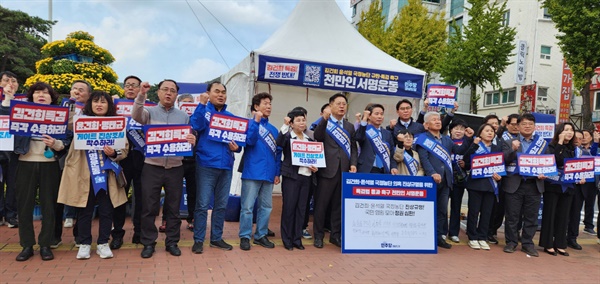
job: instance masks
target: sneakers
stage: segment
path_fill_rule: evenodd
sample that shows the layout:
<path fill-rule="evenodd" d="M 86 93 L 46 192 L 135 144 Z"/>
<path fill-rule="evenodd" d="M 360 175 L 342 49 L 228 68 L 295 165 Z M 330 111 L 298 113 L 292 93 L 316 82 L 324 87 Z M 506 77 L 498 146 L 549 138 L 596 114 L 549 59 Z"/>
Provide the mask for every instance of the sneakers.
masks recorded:
<path fill-rule="evenodd" d="M 210 243 L 210 247 L 218 248 L 224 250 L 232 250 L 233 247 L 225 242 L 225 241 L 221 239 L 222 240 L 215 241 L 211 241 Z"/>
<path fill-rule="evenodd" d="M 18 228 L 18 220 L 15 218 L 11 218 L 6 221 L 8 228 Z"/>
<path fill-rule="evenodd" d="M 57 241 L 49 246 L 51 249 L 55 249 L 59 247 L 62 243 L 62 241 L 58 240 L 60 241 Z"/>
<path fill-rule="evenodd" d="M 260 245 L 266 248 L 274 248 L 275 246 L 273 242 L 269 241 L 267 237 L 265 236 L 259 239 L 258 240 L 254 239 L 253 243 L 256 244 Z"/>
<path fill-rule="evenodd" d="M 196 254 L 202 254 L 203 252 L 203 242 L 195 242 L 192 248 L 192 252 Z"/>
<path fill-rule="evenodd" d="M 161 226 L 159 226 L 158 230 L 160 231 L 158 232 L 164 233 L 166 230 L 166 222 L 164 219 L 161 224 Z"/>
<path fill-rule="evenodd" d="M 240 243 L 240 248 L 245 251 L 247 251 L 251 249 L 250 241 L 249 238 L 241 238 Z"/>
<path fill-rule="evenodd" d="M 79 259 L 89 259 L 90 257 L 91 245 L 80 244 L 79 249 L 76 258 Z"/>
<path fill-rule="evenodd" d="M 488 236 L 488 242 L 492 244 L 498 244 L 498 241 L 495 236 L 491 235 L 492 236 Z"/>
<path fill-rule="evenodd" d="M 586 228 L 582 231 L 585 233 L 591 235 L 596 235 L 596 231 L 592 228 Z"/>
<path fill-rule="evenodd" d="M 64 222 L 64 228 L 72 228 L 73 226 L 73 218 L 66 218 Z"/>
<path fill-rule="evenodd" d="M 458 236 L 452 236 L 451 235 L 450 240 L 455 243 L 459 243 L 460 242 L 460 238 L 459 240 Z"/>
<path fill-rule="evenodd" d="M 112 258 L 113 256 L 113 254 L 110 248 L 108 243 L 104 244 L 98 244 L 97 247 L 96 253 L 103 259 Z M 89 257 L 89 249 L 88 251 L 88 259 Z"/>
<path fill-rule="evenodd" d="M 471 247 L 473 249 L 477 250 L 481 249 L 481 247 L 479 243 L 479 241 L 475 240 L 470 240 L 468 243 L 469 247 Z"/>
<path fill-rule="evenodd" d="M 302 233 L 302 237 L 305 239 L 312 239 L 312 237 L 308 231 L 307 229 L 304 229 Z"/>
<path fill-rule="evenodd" d="M 479 240 L 479 245 L 482 250 L 490 250 L 490 247 L 487 242 L 483 240 Z"/>

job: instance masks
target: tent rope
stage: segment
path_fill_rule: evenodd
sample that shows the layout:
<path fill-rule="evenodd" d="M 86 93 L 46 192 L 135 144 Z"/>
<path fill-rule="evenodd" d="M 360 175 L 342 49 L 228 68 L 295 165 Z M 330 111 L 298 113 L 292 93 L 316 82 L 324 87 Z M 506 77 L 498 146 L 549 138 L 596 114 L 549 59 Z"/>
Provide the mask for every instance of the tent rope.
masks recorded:
<path fill-rule="evenodd" d="M 189 0 L 186 0 L 186 3 L 194 15 L 200 25 L 215 48 L 221 58 L 229 70 L 230 69 L 231 69 L 227 62 L 223 56 L 219 49 L 206 29 L 195 12 L 192 8 L 188 1 Z"/>

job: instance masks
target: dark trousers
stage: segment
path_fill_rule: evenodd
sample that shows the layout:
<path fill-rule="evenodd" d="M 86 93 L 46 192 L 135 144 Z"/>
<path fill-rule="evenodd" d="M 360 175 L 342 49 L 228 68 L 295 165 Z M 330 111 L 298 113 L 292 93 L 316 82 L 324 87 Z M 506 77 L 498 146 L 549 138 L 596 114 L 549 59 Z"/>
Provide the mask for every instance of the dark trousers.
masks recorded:
<path fill-rule="evenodd" d="M 289 247 L 293 245 L 301 245 L 302 231 L 305 212 L 305 206 L 309 191 L 312 178 L 310 177 L 299 175 L 298 179 L 283 177 L 282 186 L 282 197 L 283 203 L 282 207 L 281 228 L 281 236 L 284 246 Z"/>
<path fill-rule="evenodd" d="M 567 226 L 569 218 L 570 209 L 572 202 L 573 194 L 568 192 L 562 193 L 560 188 L 557 190 L 546 190 L 543 195 L 543 200 L 542 223 L 539 241 L 539 246 L 546 248 L 558 248 L 563 249 L 567 248 Z"/>
<path fill-rule="evenodd" d="M 505 209 L 504 201 L 505 199 L 505 194 L 503 190 L 499 189 L 499 193 L 498 198 L 495 198 L 492 210 L 492 215 L 488 232 L 488 236 L 493 236 L 497 235 L 497 231 L 502 225 L 504 221 Z"/>
<path fill-rule="evenodd" d="M 39 201 L 43 218 L 42 221 L 41 231 L 38 238 L 39 245 L 42 247 L 49 247 L 52 243 L 54 238 L 55 208 L 58 193 L 60 174 L 59 165 L 57 161 L 51 162 L 30 162 L 18 161 L 16 185 L 18 189 L 16 193 L 17 208 L 19 219 L 19 231 L 20 243 L 22 247 L 30 247 L 36 244 L 33 223 L 33 211 L 36 197 L 39 187 Z"/>
<path fill-rule="evenodd" d="M 449 228 L 448 232 L 450 236 L 458 236 L 460 231 L 460 217 L 461 213 L 462 201 L 464 194 L 465 187 L 464 183 L 455 184 L 457 183 L 453 184 L 453 188 L 450 193 L 450 209 L 449 224 Z"/>
<path fill-rule="evenodd" d="M 439 184 L 437 184 L 437 201 L 436 216 L 437 224 L 436 233 L 438 237 L 448 235 L 448 204 L 449 200 L 450 188 L 446 184 L 444 180 Z"/>
<path fill-rule="evenodd" d="M 185 219 L 190 223 L 193 221 L 196 202 L 197 181 L 196 180 L 196 160 L 185 160 L 184 158 L 183 162 L 184 174 L 184 178 L 186 182 L 186 192 L 187 196 L 186 198 L 188 213 L 188 217 Z"/>
<path fill-rule="evenodd" d="M 92 187 L 90 185 L 90 188 L 86 207 L 79 210 L 78 218 L 77 222 L 78 226 L 78 236 L 80 244 L 91 245 L 92 243 L 92 218 L 95 207 L 98 206 L 99 224 L 99 232 L 97 240 L 97 244 L 104 244 L 108 243 L 111 231 L 113 216 L 112 217 L 113 210 L 113 206 L 109 196 L 105 190 L 101 190 L 95 195 Z"/>
<path fill-rule="evenodd" d="M 1 161 L 0 164 L 1 168 L 3 177 L 0 183 L 0 188 L 3 190 L 0 190 L 0 220 L 3 216 L 6 221 L 17 218 L 16 186 L 16 171 L 18 163 L 18 155 L 13 152 L 7 152 L 8 160 Z"/>
<path fill-rule="evenodd" d="M 316 189 L 316 183 L 314 183 L 311 181 L 310 183 L 309 190 L 306 202 L 305 215 L 303 224 L 302 228 L 305 229 L 308 227 L 308 223 L 310 218 L 310 205 L 311 199 L 313 199 L 314 192 Z M 314 200 L 313 203 L 314 205 Z"/>
<path fill-rule="evenodd" d="M 583 222 L 586 229 L 594 229 L 593 217 L 595 212 L 594 208 L 597 194 L 598 194 L 598 190 L 595 185 L 595 182 L 589 182 L 581 185 L 581 190 L 583 194 L 584 200 L 584 218 Z"/>
<path fill-rule="evenodd" d="M 495 194 L 493 192 L 472 190 L 468 190 L 468 204 L 467 227 L 467 234 L 470 240 L 480 240 L 482 241 L 487 240 L 489 225 L 492 213 L 492 209 L 495 198 Z"/>
<path fill-rule="evenodd" d="M 518 229 L 521 215 L 523 220 L 521 239 L 522 246 L 534 248 L 533 238 L 536 232 L 537 226 L 537 220 L 539 208 L 541 200 L 541 195 L 537 189 L 535 181 L 522 182 L 515 193 L 505 193 L 505 216 L 505 236 L 507 245 L 518 246 Z"/>
<path fill-rule="evenodd" d="M 166 214 L 166 237 L 165 242 L 166 246 L 175 245 L 179 242 L 181 221 L 179 217 L 179 210 L 183 187 L 183 166 L 166 169 L 160 166 L 145 164 L 142 171 L 142 200 L 141 223 L 141 243 L 145 245 L 154 245 L 158 236 L 158 230 L 155 224 L 156 217 L 159 215 L 160 207 L 160 200 L 161 188 L 164 188 L 165 194 L 163 208 L 163 214 Z"/>
<path fill-rule="evenodd" d="M 130 150 L 127 157 L 120 162 L 127 182 L 125 187 L 125 191 L 129 191 L 130 187 L 133 186 L 133 212 L 132 217 L 134 228 L 134 235 L 139 235 L 141 226 L 140 224 L 142 203 L 142 189 L 141 176 L 144 165 L 144 155 L 138 151 Z M 111 233 L 113 239 L 123 239 L 125 232 L 123 229 L 125 223 L 127 212 L 126 213 L 127 203 L 126 203 L 114 208 L 113 219 L 113 229 Z"/>
<path fill-rule="evenodd" d="M 584 197 L 583 192 L 581 188 L 584 185 L 575 185 L 574 193 L 571 204 L 570 208 L 568 225 L 567 226 L 567 239 L 570 241 L 576 241 L 579 235 L 579 227 L 581 220 L 581 212 L 584 202 Z"/>
<path fill-rule="evenodd" d="M 315 208 L 313 224 L 314 235 L 315 239 L 323 239 L 324 235 L 324 230 L 327 208 L 331 206 L 331 228 L 330 239 L 340 238 L 341 228 L 341 171 L 338 171 L 333 178 L 323 178 L 319 177 L 318 182 L 317 189 L 315 192 Z"/>

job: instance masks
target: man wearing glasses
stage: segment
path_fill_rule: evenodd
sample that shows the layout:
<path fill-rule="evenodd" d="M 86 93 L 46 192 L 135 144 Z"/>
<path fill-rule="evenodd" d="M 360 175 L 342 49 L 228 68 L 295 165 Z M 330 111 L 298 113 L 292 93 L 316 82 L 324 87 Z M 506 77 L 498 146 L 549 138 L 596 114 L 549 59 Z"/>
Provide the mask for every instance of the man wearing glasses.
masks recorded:
<path fill-rule="evenodd" d="M 399 101 L 396 105 L 397 115 L 398 113 L 398 119 L 394 127 L 393 132 L 395 138 L 395 143 L 398 143 L 397 136 L 401 130 L 407 130 L 412 133 L 415 138 L 422 133 L 426 131 L 424 127 L 420 122 L 413 121 L 412 114 L 412 103 L 409 99 L 404 99 Z"/>
<path fill-rule="evenodd" d="M 10 228 L 17 228 L 18 224 L 16 202 L 16 170 L 19 156 L 12 151 L 2 151 L 0 154 L 0 163 L 4 177 L 0 185 L 3 189 L 6 184 L 6 193 L 4 190 L 0 191 L 0 226 L 5 223 Z M 0 87 L 2 87 L 4 92 L 4 99 L 1 104 L 8 109 L 10 106 L 10 101 L 13 100 L 19 86 L 16 74 L 9 71 L 0 72 Z"/>
<path fill-rule="evenodd" d="M 167 252 L 174 256 L 180 256 L 181 252 L 177 245 L 179 241 L 181 221 L 178 216 L 183 188 L 183 179 L 184 171 L 182 161 L 183 157 L 177 156 L 165 157 L 146 158 L 141 175 L 142 200 L 141 217 L 141 242 L 144 246 L 141 255 L 143 259 L 152 257 L 158 234 L 158 230 L 155 224 L 155 220 L 160 210 L 160 193 L 163 186 L 165 193 L 163 212 L 166 216 L 166 236 L 165 243 Z M 132 111 L 132 118 L 141 124 L 189 124 L 189 116 L 184 112 L 174 107 L 179 87 L 175 81 L 167 79 L 158 84 L 158 94 L 159 102 L 157 106 L 145 107 L 146 95 L 151 85 L 147 82 L 143 82 L 140 87 L 140 91 L 135 99 Z M 196 141 L 195 136 L 191 133 L 186 136 L 187 141 L 194 146 Z"/>

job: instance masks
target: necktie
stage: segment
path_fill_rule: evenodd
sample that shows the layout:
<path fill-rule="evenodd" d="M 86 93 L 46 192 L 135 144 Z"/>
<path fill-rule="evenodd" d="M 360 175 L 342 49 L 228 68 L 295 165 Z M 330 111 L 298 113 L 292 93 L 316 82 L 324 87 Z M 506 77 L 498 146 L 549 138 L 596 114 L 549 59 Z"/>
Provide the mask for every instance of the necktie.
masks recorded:
<path fill-rule="evenodd" d="M 341 127 L 343 127 L 343 124 L 341 120 L 336 123 Z"/>
<path fill-rule="evenodd" d="M 409 126 L 409 123 L 403 123 L 403 125 L 404 125 L 407 130 Z"/>

